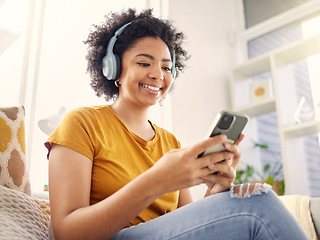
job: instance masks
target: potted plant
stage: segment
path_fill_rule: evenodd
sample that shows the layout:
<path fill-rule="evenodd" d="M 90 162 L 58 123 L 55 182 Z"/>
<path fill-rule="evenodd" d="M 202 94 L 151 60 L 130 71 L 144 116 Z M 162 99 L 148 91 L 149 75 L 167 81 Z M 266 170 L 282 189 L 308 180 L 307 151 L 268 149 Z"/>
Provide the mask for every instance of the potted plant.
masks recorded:
<path fill-rule="evenodd" d="M 275 159 L 279 161 L 276 161 L 272 164 L 268 163 L 263 166 L 262 172 L 255 169 L 252 165 L 246 164 L 245 168 L 237 170 L 235 182 L 234 180 L 235 185 L 236 184 L 249 183 L 247 182 L 255 183 L 257 182 L 270 184 L 273 188 L 274 191 L 279 195 L 283 195 L 284 193 L 285 186 L 284 185 L 284 181 L 282 175 L 282 163 L 277 159 Z M 254 146 L 270 152 L 275 156 L 275 155 L 269 148 L 267 144 L 264 144 L 254 143 L 255 145 Z"/>
<path fill-rule="evenodd" d="M 276 180 L 277 174 L 276 172 L 272 172 L 268 171 L 270 169 L 270 165 L 266 164 L 263 169 L 263 173 L 262 174 L 252 166 L 248 164 L 247 164 L 245 169 L 239 170 L 237 170 L 235 179 L 234 184 L 251 183 L 266 183 L 272 186 L 274 191 L 279 195 L 283 195 L 284 193 L 285 186 L 284 184 L 284 180 Z"/>

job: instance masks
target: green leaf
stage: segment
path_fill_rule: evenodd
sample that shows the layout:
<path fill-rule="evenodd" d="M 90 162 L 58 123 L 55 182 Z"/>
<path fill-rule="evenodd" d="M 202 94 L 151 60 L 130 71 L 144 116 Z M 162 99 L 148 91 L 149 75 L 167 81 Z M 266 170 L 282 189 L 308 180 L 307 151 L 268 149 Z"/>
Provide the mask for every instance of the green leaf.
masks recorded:
<path fill-rule="evenodd" d="M 242 176 L 244 175 L 245 171 L 241 170 L 237 170 L 236 175 L 236 177 L 234 181 L 234 184 L 242 184 L 243 183 Z"/>
<path fill-rule="evenodd" d="M 263 144 L 255 143 L 255 147 L 259 147 L 267 149 L 269 148 L 267 144 Z"/>
<path fill-rule="evenodd" d="M 283 195 L 284 195 L 285 187 L 284 180 L 281 180 L 279 183 L 279 187 Z"/>
<path fill-rule="evenodd" d="M 267 184 L 272 185 L 274 181 L 274 176 L 269 176 L 267 180 L 266 181 Z"/>
<path fill-rule="evenodd" d="M 266 164 L 264 167 L 263 171 L 265 172 L 270 169 L 270 164 Z"/>
<path fill-rule="evenodd" d="M 252 166 L 248 165 L 247 166 L 246 172 L 247 176 L 247 177 L 251 177 L 254 173 L 254 168 Z"/>

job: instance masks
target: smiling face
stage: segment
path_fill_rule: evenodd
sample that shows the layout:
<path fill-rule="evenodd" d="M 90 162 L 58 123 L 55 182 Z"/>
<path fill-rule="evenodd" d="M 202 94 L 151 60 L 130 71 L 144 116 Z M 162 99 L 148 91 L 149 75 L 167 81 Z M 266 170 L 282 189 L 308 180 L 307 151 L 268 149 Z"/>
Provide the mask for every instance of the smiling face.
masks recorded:
<path fill-rule="evenodd" d="M 122 69 L 120 78 L 121 86 L 119 89 L 119 95 L 117 100 L 127 103 L 147 107 L 151 106 L 160 101 L 168 92 L 173 81 L 171 74 L 171 70 L 172 64 L 169 50 L 166 44 L 159 38 L 149 37 L 140 39 L 130 48 L 123 54 L 122 61 Z"/>

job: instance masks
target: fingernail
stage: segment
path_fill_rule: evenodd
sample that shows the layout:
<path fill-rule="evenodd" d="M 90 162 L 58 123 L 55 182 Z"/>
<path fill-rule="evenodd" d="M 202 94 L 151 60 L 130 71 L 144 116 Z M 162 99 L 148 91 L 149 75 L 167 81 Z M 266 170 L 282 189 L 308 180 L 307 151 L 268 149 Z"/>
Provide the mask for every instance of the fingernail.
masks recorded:
<path fill-rule="evenodd" d="M 228 149 L 232 146 L 228 143 L 225 143 L 224 145 L 226 149 Z"/>
<path fill-rule="evenodd" d="M 221 140 L 223 141 L 227 140 L 227 136 L 225 135 L 220 135 Z"/>
<path fill-rule="evenodd" d="M 214 164 L 211 164 L 207 167 L 211 170 L 214 168 Z"/>

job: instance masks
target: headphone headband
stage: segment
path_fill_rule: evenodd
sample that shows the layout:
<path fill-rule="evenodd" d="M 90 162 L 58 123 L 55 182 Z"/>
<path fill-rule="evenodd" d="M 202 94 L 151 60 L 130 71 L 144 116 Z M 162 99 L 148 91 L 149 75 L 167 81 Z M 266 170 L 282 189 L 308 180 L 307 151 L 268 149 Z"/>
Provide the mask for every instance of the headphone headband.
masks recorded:
<path fill-rule="evenodd" d="M 107 79 L 108 80 L 116 80 L 120 77 L 121 71 L 121 64 L 120 59 L 118 55 L 113 53 L 113 49 L 118 37 L 123 31 L 127 26 L 131 24 L 131 22 L 129 22 L 117 30 L 114 35 L 110 40 L 107 46 L 106 52 L 106 56 L 103 59 L 102 64 L 102 68 L 103 74 Z M 172 65 L 171 74 L 173 79 L 175 79 L 176 75 L 175 60 L 175 52 L 173 49 L 172 58 Z"/>
<path fill-rule="evenodd" d="M 117 38 L 126 27 L 132 23 L 130 22 L 124 25 L 116 31 L 114 35 L 110 40 L 107 47 L 106 54 L 107 55 L 108 53 L 112 53 L 113 55 L 113 48 L 115 43 L 117 39 Z"/>

